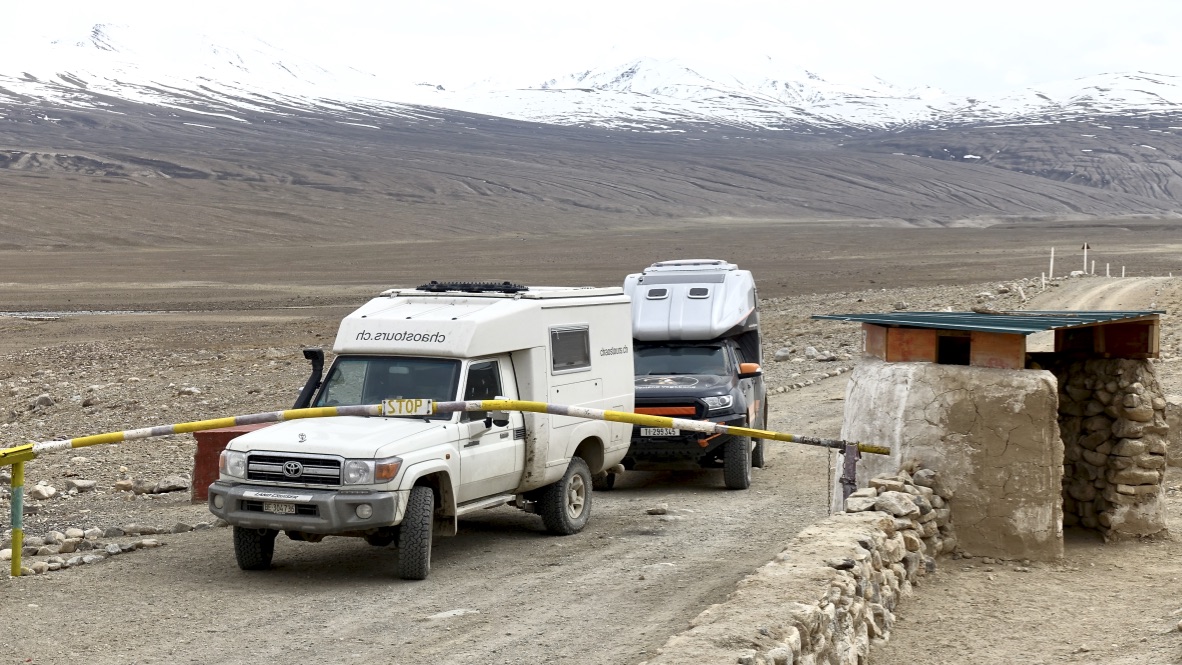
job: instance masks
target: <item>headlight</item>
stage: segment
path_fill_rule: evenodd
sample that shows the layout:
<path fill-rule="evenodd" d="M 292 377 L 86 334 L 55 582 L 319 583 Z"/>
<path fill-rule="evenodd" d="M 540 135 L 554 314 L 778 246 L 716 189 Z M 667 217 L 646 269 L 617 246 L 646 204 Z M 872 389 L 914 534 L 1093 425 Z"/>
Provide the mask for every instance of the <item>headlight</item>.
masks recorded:
<path fill-rule="evenodd" d="M 731 407 L 734 400 L 733 396 L 727 395 L 727 396 L 705 397 L 704 401 L 711 411 L 727 408 Z"/>
<path fill-rule="evenodd" d="M 373 480 L 373 462 L 366 460 L 346 460 L 342 468 L 342 472 L 341 476 L 343 484 L 371 484 Z"/>
<path fill-rule="evenodd" d="M 246 453 L 228 450 L 223 450 L 220 455 L 219 462 L 219 472 L 225 475 L 238 478 L 246 478 L 247 457 Z"/>

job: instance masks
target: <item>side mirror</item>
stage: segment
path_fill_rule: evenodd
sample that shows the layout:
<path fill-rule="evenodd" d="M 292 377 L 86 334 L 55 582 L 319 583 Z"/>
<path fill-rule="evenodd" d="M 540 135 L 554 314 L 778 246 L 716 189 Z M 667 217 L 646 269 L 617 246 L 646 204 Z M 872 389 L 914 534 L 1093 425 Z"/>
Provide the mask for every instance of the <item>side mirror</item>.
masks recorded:
<path fill-rule="evenodd" d="M 489 413 L 492 423 L 499 427 L 503 427 L 508 425 L 510 421 L 509 414 L 507 411 L 494 411 Z M 507 398 L 503 396 L 496 396 L 494 400 L 506 400 Z"/>
<path fill-rule="evenodd" d="M 738 378 L 743 379 L 754 378 L 762 375 L 762 371 L 760 365 L 757 363 L 740 363 Z"/>

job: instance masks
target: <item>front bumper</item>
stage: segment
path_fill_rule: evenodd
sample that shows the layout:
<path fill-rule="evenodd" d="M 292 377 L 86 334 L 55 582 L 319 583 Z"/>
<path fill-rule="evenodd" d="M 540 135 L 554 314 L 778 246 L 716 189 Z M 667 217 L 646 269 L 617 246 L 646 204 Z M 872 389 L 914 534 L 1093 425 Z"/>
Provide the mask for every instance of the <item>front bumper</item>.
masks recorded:
<path fill-rule="evenodd" d="M 399 509 L 399 492 L 345 492 L 337 490 L 280 487 L 231 482 L 219 480 L 209 486 L 208 506 L 211 512 L 234 526 L 314 533 L 327 535 L 396 525 L 400 520 Z M 297 514 L 278 514 L 262 511 L 264 501 L 296 505 Z M 362 504 L 369 504 L 373 510 L 371 516 L 363 519 L 357 516 L 356 507 Z M 220 496 L 221 508 L 214 507 Z"/>
<path fill-rule="evenodd" d="M 631 462 L 678 462 L 691 461 L 705 464 L 713 461 L 722 455 L 722 446 L 733 437 L 725 434 L 711 435 L 699 432 L 684 432 L 677 436 L 645 437 L 640 436 L 641 427 L 635 425 L 633 429 L 631 443 L 627 456 Z M 712 422 L 735 426 L 746 426 L 746 415 L 741 413 L 707 418 Z"/>

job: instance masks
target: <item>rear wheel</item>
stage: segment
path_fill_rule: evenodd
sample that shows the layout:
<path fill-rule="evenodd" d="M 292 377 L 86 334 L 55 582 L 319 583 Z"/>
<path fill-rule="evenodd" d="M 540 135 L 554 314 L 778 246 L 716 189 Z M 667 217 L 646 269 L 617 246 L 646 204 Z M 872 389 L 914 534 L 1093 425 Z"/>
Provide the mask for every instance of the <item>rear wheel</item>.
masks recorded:
<path fill-rule="evenodd" d="M 278 532 L 274 530 L 241 527 L 236 525 L 233 529 L 234 548 L 237 564 L 241 570 L 264 570 L 270 568 L 273 556 L 275 540 Z"/>
<path fill-rule="evenodd" d="M 723 472 L 725 487 L 733 490 L 748 489 L 750 485 L 752 460 L 751 441 L 750 437 L 733 437 L 724 444 L 724 463 Z"/>
<path fill-rule="evenodd" d="M 578 457 L 573 457 L 563 477 L 557 482 L 542 488 L 538 503 L 539 512 L 548 531 L 561 535 L 569 535 L 577 533 L 583 529 L 590 516 L 592 496 L 592 481 L 589 469 L 584 460 Z"/>
<path fill-rule="evenodd" d="M 764 468 L 765 464 L 764 445 L 764 440 L 760 439 L 754 439 L 755 446 L 752 453 L 752 466 L 756 468 Z M 756 429 L 768 430 L 768 421 L 767 416 L 768 408 L 766 398 L 763 401 L 759 423 Z"/>
<path fill-rule="evenodd" d="M 607 473 L 601 476 L 597 476 L 593 478 L 592 485 L 594 491 L 609 491 L 614 488 L 616 482 L 617 474 Z"/>
<path fill-rule="evenodd" d="M 387 547 L 395 542 L 398 534 L 396 529 L 383 528 L 375 532 L 365 535 L 365 539 L 368 544 L 377 547 Z"/>
<path fill-rule="evenodd" d="M 434 508 L 434 496 L 430 487 L 419 485 L 411 490 L 403 521 L 399 530 L 398 545 L 399 550 L 397 572 L 399 578 L 410 580 L 425 580 L 430 570 Z"/>

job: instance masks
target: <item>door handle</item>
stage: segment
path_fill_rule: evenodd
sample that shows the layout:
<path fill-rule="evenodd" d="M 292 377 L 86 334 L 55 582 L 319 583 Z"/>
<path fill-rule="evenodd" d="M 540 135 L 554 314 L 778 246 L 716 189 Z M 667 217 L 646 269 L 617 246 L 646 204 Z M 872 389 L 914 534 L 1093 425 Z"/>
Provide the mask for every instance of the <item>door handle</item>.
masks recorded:
<path fill-rule="evenodd" d="M 507 431 L 505 432 L 500 433 L 500 438 L 505 439 L 503 438 L 508 438 L 509 434 Z"/>
<path fill-rule="evenodd" d="M 479 439 L 475 439 L 470 441 L 464 445 L 465 448 L 472 447 L 480 444 L 480 440 Z"/>

